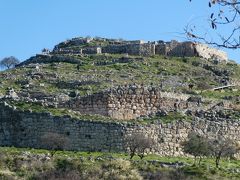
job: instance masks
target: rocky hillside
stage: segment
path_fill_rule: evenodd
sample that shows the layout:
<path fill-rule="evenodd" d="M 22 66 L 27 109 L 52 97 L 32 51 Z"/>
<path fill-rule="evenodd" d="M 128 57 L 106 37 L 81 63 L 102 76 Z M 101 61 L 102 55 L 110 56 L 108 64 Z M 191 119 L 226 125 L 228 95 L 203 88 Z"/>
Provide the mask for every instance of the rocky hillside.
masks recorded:
<path fill-rule="evenodd" d="M 203 110 L 207 110 L 221 104 L 223 109 L 238 110 L 238 105 L 240 101 L 239 76 L 240 78 L 240 66 L 236 63 L 232 61 L 218 61 L 215 59 L 205 59 L 201 57 L 186 57 L 188 56 L 175 57 L 168 55 L 151 55 L 147 56 L 139 55 L 131 55 L 124 53 L 116 54 L 89 51 L 76 53 L 75 50 L 84 47 L 91 47 L 104 46 L 111 41 L 104 41 L 98 40 L 82 42 L 81 46 L 67 42 L 63 42 L 56 46 L 52 52 L 45 49 L 42 54 L 37 55 L 23 62 L 15 68 L 0 72 L 0 93 L 1 101 L 6 101 L 18 108 L 27 109 L 34 111 L 49 111 L 59 114 L 69 114 L 73 116 L 94 115 L 99 115 L 117 119 L 134 119 L 140 117 L 147 117 L 155 115 L 165 109 L 166 113 L 177 110 L 185 114 L 190 111 Z M 142 113 L 139 99 L 135 101 L 132 95 L 136 95 L 135 89 L 144 89 L 139 94 L 144 94 L 146 88 L 151 102 L 145 106 L 155 107 L 151 109 L 147 109 Z M 152 101 L 160 100 L 161 98 L 172 99 L 166 102 L 170 108 L 164 109 L 164 105 L 151 105 Z M 121 103 L 121 108 L 116 109 L 116 102 L 122 102 L 123 97 L 131 96 L 130 107 L 126 108 L 127 104 Z M 127 113 L 130 117 L 126 117 L 117 111 L 123 111 L 122 109 L 128 109 L 132 113 Z M 92 102 L 92 105 L 97 104 L 95 109 L 85 106 L 88 102 Z M 104 97 L 109 95 L 106 100 L 94 98 L 96 97 Z M 232 86 L 222 89 L 212 89 L 223 86 Z M 103 111 L 94 113 L 96 109 L 104 109 Z M 183 100 L 185 104 L 183 109 L 180 107 Z M 69 51 L 59 50 L 63 47 Z M 157 96 L 152 98 L 151 92 Z M 112 94 L 116 99 L 109 98 Z M 145 94 L 142 99 L 145 101 Z M 195 105 L 190 104 L 195 101 Z M 152 90 L 153 87 L 158 90 Z M 181 102 L 177 104 L 174 102 Z M 89 112 L 85 111 L 86 108 Z"/>

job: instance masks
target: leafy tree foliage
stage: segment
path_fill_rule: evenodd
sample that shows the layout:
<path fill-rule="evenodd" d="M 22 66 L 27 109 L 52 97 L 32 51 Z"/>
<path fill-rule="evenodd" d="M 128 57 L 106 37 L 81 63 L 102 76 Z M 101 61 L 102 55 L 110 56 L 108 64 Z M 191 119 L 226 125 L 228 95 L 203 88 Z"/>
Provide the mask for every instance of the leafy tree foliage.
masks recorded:
<path fill-rule="evenodd" d="M 15 67 L 15 65 L 17 65 L 20 61 L 16 58 L 12 56 L 8 57 L 5 58 L 0 61 L 0 66 L 5 67 L 8 69 L 13 68 L 11 67 Z"/>

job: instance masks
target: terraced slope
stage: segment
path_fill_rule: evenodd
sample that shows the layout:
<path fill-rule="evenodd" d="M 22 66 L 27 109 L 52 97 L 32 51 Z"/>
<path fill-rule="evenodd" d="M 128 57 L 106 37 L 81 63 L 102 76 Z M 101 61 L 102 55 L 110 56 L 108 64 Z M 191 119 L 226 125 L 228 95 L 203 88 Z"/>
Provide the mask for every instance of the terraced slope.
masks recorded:
<path fill-rule="evenodd" d="M 209 107 L 221 101 L 226 100 L 232 102 L 236 107 L 239 102 L 240 90 L 239 88 L 240 66 L 232 61 L 225 63 L 218 63 L 211 60 L 207 60 L 197 57 L 169 57 L 156 55 L 151 57 L 131 56 L 120 54 L 99 54 L 91 55 L 61 54 L 52 53 L 45 55 L 37 55 L 22 63 L 16 68 L 0 72 L 0 96 L 4 99 L 13 99 L 16 104 L 31 104 L 35 103 L 39 106 L 53 108 L 58 108 L 59 101 L 66 101 L 106 91 L 107 90 L 130 85 L 141 85 L 147 87 L 156 87 L 161 88 L 161 91 L 166 92 L 179 93 L 185 95 L 201 97 L 207 102 Z M 235 85 L 234 90 L 212 91 L 213 88 L 230 84 Z"/>

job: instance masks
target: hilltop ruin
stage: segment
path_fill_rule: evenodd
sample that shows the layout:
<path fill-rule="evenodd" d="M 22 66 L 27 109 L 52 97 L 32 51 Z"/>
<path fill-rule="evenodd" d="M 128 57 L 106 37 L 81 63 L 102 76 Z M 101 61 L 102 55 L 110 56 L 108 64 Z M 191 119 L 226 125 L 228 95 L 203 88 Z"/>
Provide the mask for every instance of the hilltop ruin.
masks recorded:
<path fill-rule="evenodd" d="M 97 38 L 73 38 L 73 39 L 65 41 L 55 46 L 51 54 L 100 54 L 104 53 L 115 54 L 124 54 L 140 56 L 165 55 L 164 56 L 189 57 L 201 57 L 207 59 L 211 59 L 219 61 L 228 61 L 228 57 L 226 53 L 217 49 L 209 47 L 205 44 L 198 43 L 186 41 L 187 42 L 180 42 L 173 40 L 169 42 L 159 41 L 153 41 L 145 42 L 141 40 L 131 41 L 119 40 L 115 39 Z M 51 53 L 47 51 L 44 51 L 44 54 Z"/>
<path fill-rule="evenodd" d="M 180 156 L 185 155 L 180 144 L 188 138 L 189 133 L 194 132 L 200 135 L 213 137 L 217 135 L 239 141 L 240 126 L 239 121 L 240 97 L 239 80 L 240 68 L 238 64 L 229 61 L 226 53 L 199 43 L 173 41 L 169 42 L 157 41 L 153 42 L 133 41 L 99 38 L 73 38 L 55 46 L 53 50 L 43 49 L 42 53 L 28 59 L 20 64 L 15 68 L 0 72 L 0 146 L 43 148 L 40 143 L 43 136 L 48 133 L 55 133 L 66 136 L 70 139 L 68 150 L 115 152 L 124 151 L 124 145 L 126 137 L 134 133 L 144 133 L 156 141 L 153 148 L 149 151 L 156 154 L 172 156 Z"/>

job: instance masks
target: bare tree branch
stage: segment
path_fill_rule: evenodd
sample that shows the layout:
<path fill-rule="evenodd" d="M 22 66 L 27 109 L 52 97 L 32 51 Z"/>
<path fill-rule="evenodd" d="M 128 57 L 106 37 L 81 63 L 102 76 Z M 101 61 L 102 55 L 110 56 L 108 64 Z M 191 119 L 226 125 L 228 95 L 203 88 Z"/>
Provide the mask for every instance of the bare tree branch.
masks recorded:
<path fill-rule="evenodd" d="M 210 9 L 210 17 L 208 20 L 210 24 L 210 29 L 217 34 L 218 34 L 219 39 L 214 38 L 214 40 L 208 37 L 206 37 L 206 33 L 202 34 L 198 32 L 197 32 L 195 24 L 194 26 L 187 25 L 185 29 L 184 28 L 185 33 L 189 39 L 197 41 L 203 42 L 210 45 L 216 46 L 221 48 L 236 49 L 240 48 L 240 1 L 238 0 L 209 0 L 208 5 Z M 189 1 L 192 2 L 191 0 Z M 221 28 L 226 28 L 224 29 Z"/>

